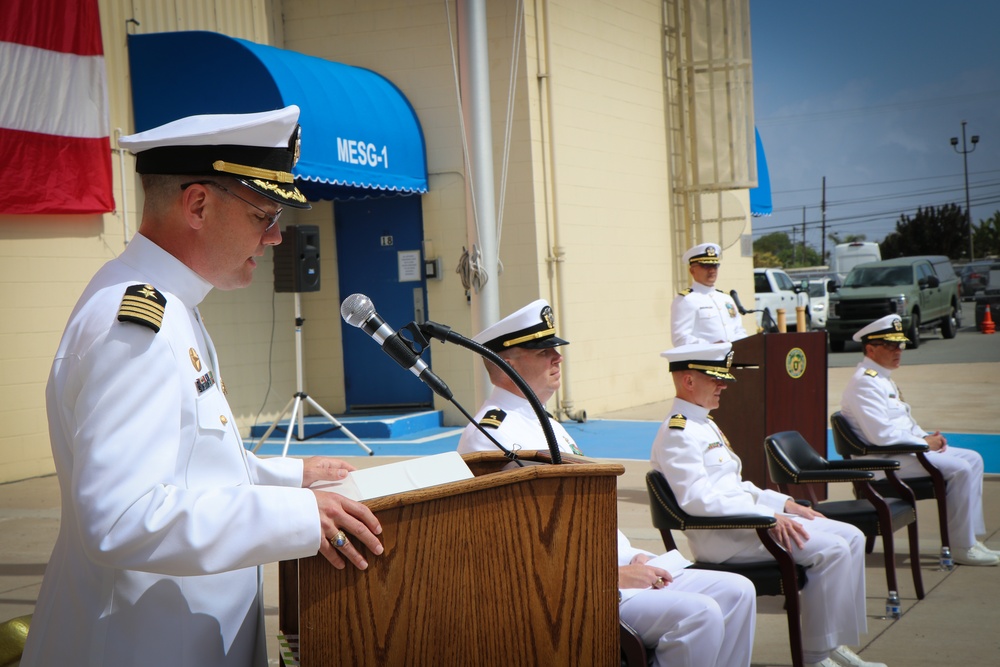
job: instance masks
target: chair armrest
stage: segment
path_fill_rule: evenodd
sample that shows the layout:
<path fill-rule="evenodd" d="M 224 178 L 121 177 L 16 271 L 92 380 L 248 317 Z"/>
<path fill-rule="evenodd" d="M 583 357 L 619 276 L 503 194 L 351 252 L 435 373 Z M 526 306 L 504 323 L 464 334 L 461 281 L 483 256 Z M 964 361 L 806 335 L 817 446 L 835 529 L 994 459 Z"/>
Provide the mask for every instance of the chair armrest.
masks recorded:
<path fill-rule="evenodd" d="M 889 459 L 852 459 L 848 460 L 829 461 L 830 468 L 836 470 L 873 471 L 880 471 L 897 470 L 901 467 L 898 461 Z"/>
<path fill-rule="evenodd" d="M 868 445 L 866 454 L 882 454 L 905 453 L 921 453 L 929 450 L 929 446 L 925 444 L 896 443 L 887 445 Z"/>
<path fill-rule="evenodd" d="M 866 470 L 848 469 L 839 470 L 831 468 L 820 470 L 808 470 L 800 471 L 797 477 L 797 483 L 826 483 L 864 481 L 870 480 L 874 478 L 873 473 Z"/>
<path fill-rule="evenodd" d="M 777 523 L 774 517 L 762 515 L 732 515 L 707 517 L 687 515 L 683 530 L 708 529 L 754 529 L 774 527 Z"/>

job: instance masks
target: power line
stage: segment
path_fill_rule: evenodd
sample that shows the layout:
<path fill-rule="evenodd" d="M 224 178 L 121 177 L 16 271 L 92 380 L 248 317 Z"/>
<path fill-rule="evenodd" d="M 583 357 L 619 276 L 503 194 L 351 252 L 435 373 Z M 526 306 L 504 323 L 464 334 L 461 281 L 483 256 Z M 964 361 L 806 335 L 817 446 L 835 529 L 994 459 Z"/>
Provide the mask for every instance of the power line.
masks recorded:
<path fill-rule="evenodd" d="M 835 119 L 843 117 L 854 117 L 900 110 L 918 109 L 922 110 L 934 106 L 945 106 L 968 100 L 977 100 L 1000 95 L 1000 90 L 996 90 L 956 95 L 862 107 L 797 114 L 759 118 L 755 121 L 758 127 L 764 127 L 772 125 L 796 123 Z"/>

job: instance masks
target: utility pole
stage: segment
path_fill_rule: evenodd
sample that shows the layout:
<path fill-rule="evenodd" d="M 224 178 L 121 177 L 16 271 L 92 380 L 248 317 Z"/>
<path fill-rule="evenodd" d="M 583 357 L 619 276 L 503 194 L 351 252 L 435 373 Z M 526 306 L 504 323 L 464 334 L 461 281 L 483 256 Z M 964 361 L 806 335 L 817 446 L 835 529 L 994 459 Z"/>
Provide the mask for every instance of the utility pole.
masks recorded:
<path fill-rule="evenodd" d="M 806 246 L 807 248 L 806 239 L 806 207 L 803 207 L 802 212 L 802 261 L 803 265 L 806 265 Z"/>
<path fill-rule="evenodd" d="M 791 264 L 794 265 L 795 264 L 796 246 L 796 238 L 797 228 L 793 225 L 791 229 L 791 249 L 792 253 L 791 260 Z"/>
<path fill-rule="evenodd" d="M 974 151 L 979 140 L 979 136 L 974 134 L 971 138 L 972 149 L 967 149 L 966 142 L 966 126 L 967 122 L 963 120 L 961 123 L 962 127 L 962 149 L 960 152 L 957 147 L 958 141 L 958 137 L 952 137 L 950 142 L 955 151 L 963 156 L 964 177 L 965 189 L 967 230 L 969 238 L 969 261 L 974 260 L 973 237 L 972 220 L 970 206 L 968 174 L 967 155 Z"/>
<path fill-rule="evenodd" d="M 826 198 L 825 194 L 826 190 L 826 177 L 823 175 L 822 182 L 822 187 L 821 210 L 822 215 L 821 222 L 822 241 L 821 258 L 826 264 L 826 236 L 827 238 L 826 229 Z"/>

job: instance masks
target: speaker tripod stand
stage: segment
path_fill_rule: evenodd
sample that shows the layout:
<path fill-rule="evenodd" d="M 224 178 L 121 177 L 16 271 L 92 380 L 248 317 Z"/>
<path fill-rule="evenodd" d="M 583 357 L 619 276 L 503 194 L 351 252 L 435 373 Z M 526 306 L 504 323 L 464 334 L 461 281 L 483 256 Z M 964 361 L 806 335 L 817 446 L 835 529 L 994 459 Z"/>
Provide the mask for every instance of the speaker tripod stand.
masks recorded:
<path fill-rule="evenodd" d="M 297 441 L 306 441 L 304 426 L 304 409 L 303 402 L 309 404 L 332 424 L 332 430 L 342 430 L 346 436 L 367 452 L 370 457 L 374 452 L 345 427 L 317 402 L 303 391 L 302 330 L 304 320 L 301 316 L 301 307 L 300 292 L 294 292 L 295 318 L 296 378 L 296 391 L 277 418 L 260 438 L 252 451 L 255 452 L 267 439 L 291 409 L 284 445 L 281 456 L 286 457 L 293 432 L 297 423 L 298 434 Z"/>

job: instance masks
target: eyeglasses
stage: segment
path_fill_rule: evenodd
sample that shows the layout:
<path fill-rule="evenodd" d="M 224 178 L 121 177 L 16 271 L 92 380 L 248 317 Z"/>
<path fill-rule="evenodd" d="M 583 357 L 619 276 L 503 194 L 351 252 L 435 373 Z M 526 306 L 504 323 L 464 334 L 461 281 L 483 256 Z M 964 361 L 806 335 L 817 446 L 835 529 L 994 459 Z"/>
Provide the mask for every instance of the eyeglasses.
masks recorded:
<path fill-rule="evenodd" d="M 280 208 L 272 214 L 253 203 L 243 197 L 228 189 L 218 182 L 208 180 L 196 181 L 181 184 L 181 191 L 195 184 L 202 185 L 211 184 L 258 210 L 268 222 L 263 231 L 265 233 L 271 230 L 277 223 L 284 209 Z"/>

